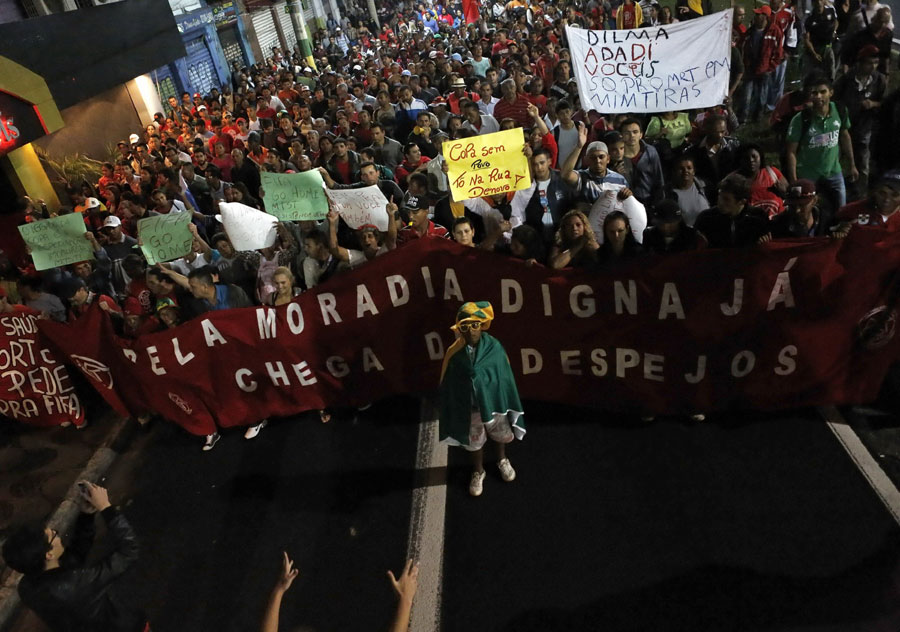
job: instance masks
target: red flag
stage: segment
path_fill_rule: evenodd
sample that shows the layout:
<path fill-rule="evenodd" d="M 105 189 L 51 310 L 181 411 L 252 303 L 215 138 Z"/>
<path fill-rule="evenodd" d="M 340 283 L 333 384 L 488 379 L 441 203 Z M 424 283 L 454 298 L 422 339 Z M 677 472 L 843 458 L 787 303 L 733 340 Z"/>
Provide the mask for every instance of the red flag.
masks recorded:
<path fill-rule="evenodd" d="M 466 24 L 472 24 L 477 22 L 480 16 L 479 11 L 479 0 L 463 0 L 463 10 Z"/>

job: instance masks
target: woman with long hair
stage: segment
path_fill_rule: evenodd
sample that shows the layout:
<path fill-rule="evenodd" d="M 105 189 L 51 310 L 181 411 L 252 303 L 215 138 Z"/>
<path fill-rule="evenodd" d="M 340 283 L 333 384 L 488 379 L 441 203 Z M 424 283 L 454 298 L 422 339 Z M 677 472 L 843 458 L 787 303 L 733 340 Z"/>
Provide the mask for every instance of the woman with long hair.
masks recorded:
<path fill-rule="evenodd" d="M 549 260 L 549 266 L 554 269 L 560 269 L 566 267 L 584 267 L 593 263 L 596 259 L 596 252 L 599 246 L 589 222 L 584 213 L 578 210 L 571 210 L 562 217 L 555 239 L 555 243 L 551 249 Z"/>
<path fill-rule="evenodd" d="M 295 286 L 295 277 L 289 268 L 285 266 L 280 266 L 273 273 L 272 278 L 276 289 L 266 299 L 265 304 L 273 306 L 277 306 L 286 304 L 301 293 L 301 289 Z"/>
<path fill-rule="evenodd" d="M 606 265 L 616 263 L 632 258 L 640 253 L 641 249 L 634 236 L 627 215 L 621 211 L 613 211 L 606 216 L 603 223 L 604 243 L 600 247 L 597 254 L 598 265 Z"/>

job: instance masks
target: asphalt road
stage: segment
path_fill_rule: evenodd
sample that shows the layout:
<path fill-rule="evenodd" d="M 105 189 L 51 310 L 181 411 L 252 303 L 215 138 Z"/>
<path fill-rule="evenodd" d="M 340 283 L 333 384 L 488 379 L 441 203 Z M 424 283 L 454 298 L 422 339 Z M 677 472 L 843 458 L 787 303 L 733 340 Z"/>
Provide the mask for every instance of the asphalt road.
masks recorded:
<path fill-rule="evenodd" d="M 519 477 L 512 483 L 502 483 L 490 456 L 483 497 L 468 497 L 469 458 L 461 450 L 450 451 L 445 523 L 441 615 L 443 632 L 719 631 L 896 632 L 900 627 L 900 529 L 815 411 L 719 416 L 701 424 L 668 418 L 648 424 L 591 411 L 527 402 L 528 436 L 508 450 Z M 210 453 L 200 451 L 200 441 L 167 424 L 156 424 L 114 467 L 108 478 L 113 499 L 126 499 L 125 510 L 142 540 L 143 557 L 121 586 L 145 605 L 156 632 L 255 630 L 278 569 L 280 552 L 287 549 L 301 570 L 282 607 L 282 629 L 327 631 L 386 630 L 395 603 L 384 571 L 400 568 L 407 546 L 420 403 L 413 398 L 394 398 L 356 415 L 340 413 L 326 426 L 314 415 L 274 422 L 253 442 L 232 431 Z"/>

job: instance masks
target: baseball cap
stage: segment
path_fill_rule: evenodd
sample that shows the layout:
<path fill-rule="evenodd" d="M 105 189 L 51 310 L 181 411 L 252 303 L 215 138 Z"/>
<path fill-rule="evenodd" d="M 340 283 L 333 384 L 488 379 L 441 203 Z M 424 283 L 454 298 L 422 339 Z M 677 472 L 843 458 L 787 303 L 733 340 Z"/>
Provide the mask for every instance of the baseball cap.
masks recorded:
<path fill-rule="evenodd" d="M 682 211 L 678 203 L 673 200 L 664 200 L 655 207 L 654 212 L 653 220 L 655 224 L 673 223 L 682 220 Z"/>
<path fill-rule="evenodd" d="M 198 92 L 193 94 L 193 98 L 202 98 L 202 95 Z"/>
<path fill-rule="evenodd" d="M 160 312 L 164 309 L 170 308 L 178 310 L 180 308 L 172 298 L 166 297 L 158 300 L 156 304 L 156 312 Z"/>
<path fill-rule="evenodd" d="M 404 69 L 401 73 L 402 76 L 411 76 L 411 71 L 407 69 Z"/>
<path fill-rule="evenodd" d="M 429 207 L 428 203 L 424 196 L 417 196 L 406 193 L 403 202 L 402 207 L 407 210 L 414 211 L 425 209 Z"/>
<path fill-rule="evenodd" d="M 869 58 L 876 58 L 880 56 L 880 51 L 878 47 L 874 45 L 870 44 L 862 47 L 857 53 L 855 59 L 858 61 Z"/>
<path fill-rule="evenodd" d="M 797 179 L 790 187 L 785 197 L 786 200 L 791 201 L 797 201 L 812 198 L 816 193 L 816 186 L 814 182 L 808 179 Z"/>
<path fill-rule="evenodd" d="M 125 315 L 141 315 L 144 311 L 138 298 L 132 296 L 127 298 L 124 302 L 123 307 L 123 311 Z"/>
<path fill-rule="evenodd" d="M 752 11 L 757 14 L 763 14 L 769 17 L 771 17 L 772 12 L 771 7 L 767 5 L 762 6 L 757 8 Z"/>
<path fill-rule="evenodd" d="M 105 219 L 102 228 L 120 227 L 122 223 L 120 218 L 114 215 L 111 215 Z"/>
<path fill-rule="evenodd" d="M 68 300 L 72 298 L 79 290 L 87 287 L 83 279 L 75 277 L 70 277 L 63 282 L 61 286 L 60 293 L 61 298 Z"/>
<path fill-rule="evenodd" d="M 94 197 L 90 197 L 85 200 L 85 209 L 99 208 L 101 205 L 100 201 Z"/>
<path fill-rule="evenodd" d="M 207 110 L 207 107 L 204 105 L 199 105 L 197 108 L 198 111 L 203 110 Z"/>
<path fill-rule="evenodd" d="M 135 144 L 139 142 L 140 142 L 140 137 L 136 134 L 134 133 L 129 136 L 129 141 L 131 144 Z"/>
<path fill-rule="evenodd" d="M 447 102 L 442 96 L 438 96 L 429 103 L 429 107 L 435 107 L 443 105 L 443 106 L 447 106 Z"/>
<path fill-rule="evenodd" d="M 879 180 L 877 184 L 888 186 L 896 191 L 900 191 L 900 170 L 893 170 L 884 173 Z"/>

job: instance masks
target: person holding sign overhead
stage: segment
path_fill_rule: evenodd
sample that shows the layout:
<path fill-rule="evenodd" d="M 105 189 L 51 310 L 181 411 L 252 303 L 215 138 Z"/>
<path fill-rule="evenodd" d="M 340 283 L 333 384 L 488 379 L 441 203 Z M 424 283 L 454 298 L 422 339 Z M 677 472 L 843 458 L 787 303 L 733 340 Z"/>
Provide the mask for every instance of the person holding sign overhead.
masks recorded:
<path fill-rule="evenodd" d="M 579 123 L 579 136 L 577 144 L 565 160 L 560 170 L 560 177 L 568 185 L 574 189 L 574 196 L 576 201 L 595 202 L 600 196 L 605 194 L 604 184 L 620 185 L 624 187 L 619 194 L 621 200 L 631 195 L 631 191 L 627 187 L 627 181 L 622 175 L 608 169 L 609 155 L 607 145 L 601 141 L 595 141 L 588 145 L 585 155 L 585 161 L 589 165 L 587 169 L 575 169 L 583 148 L 587 144 L 588 132 L 587 128 L 583 123 Z"/>

